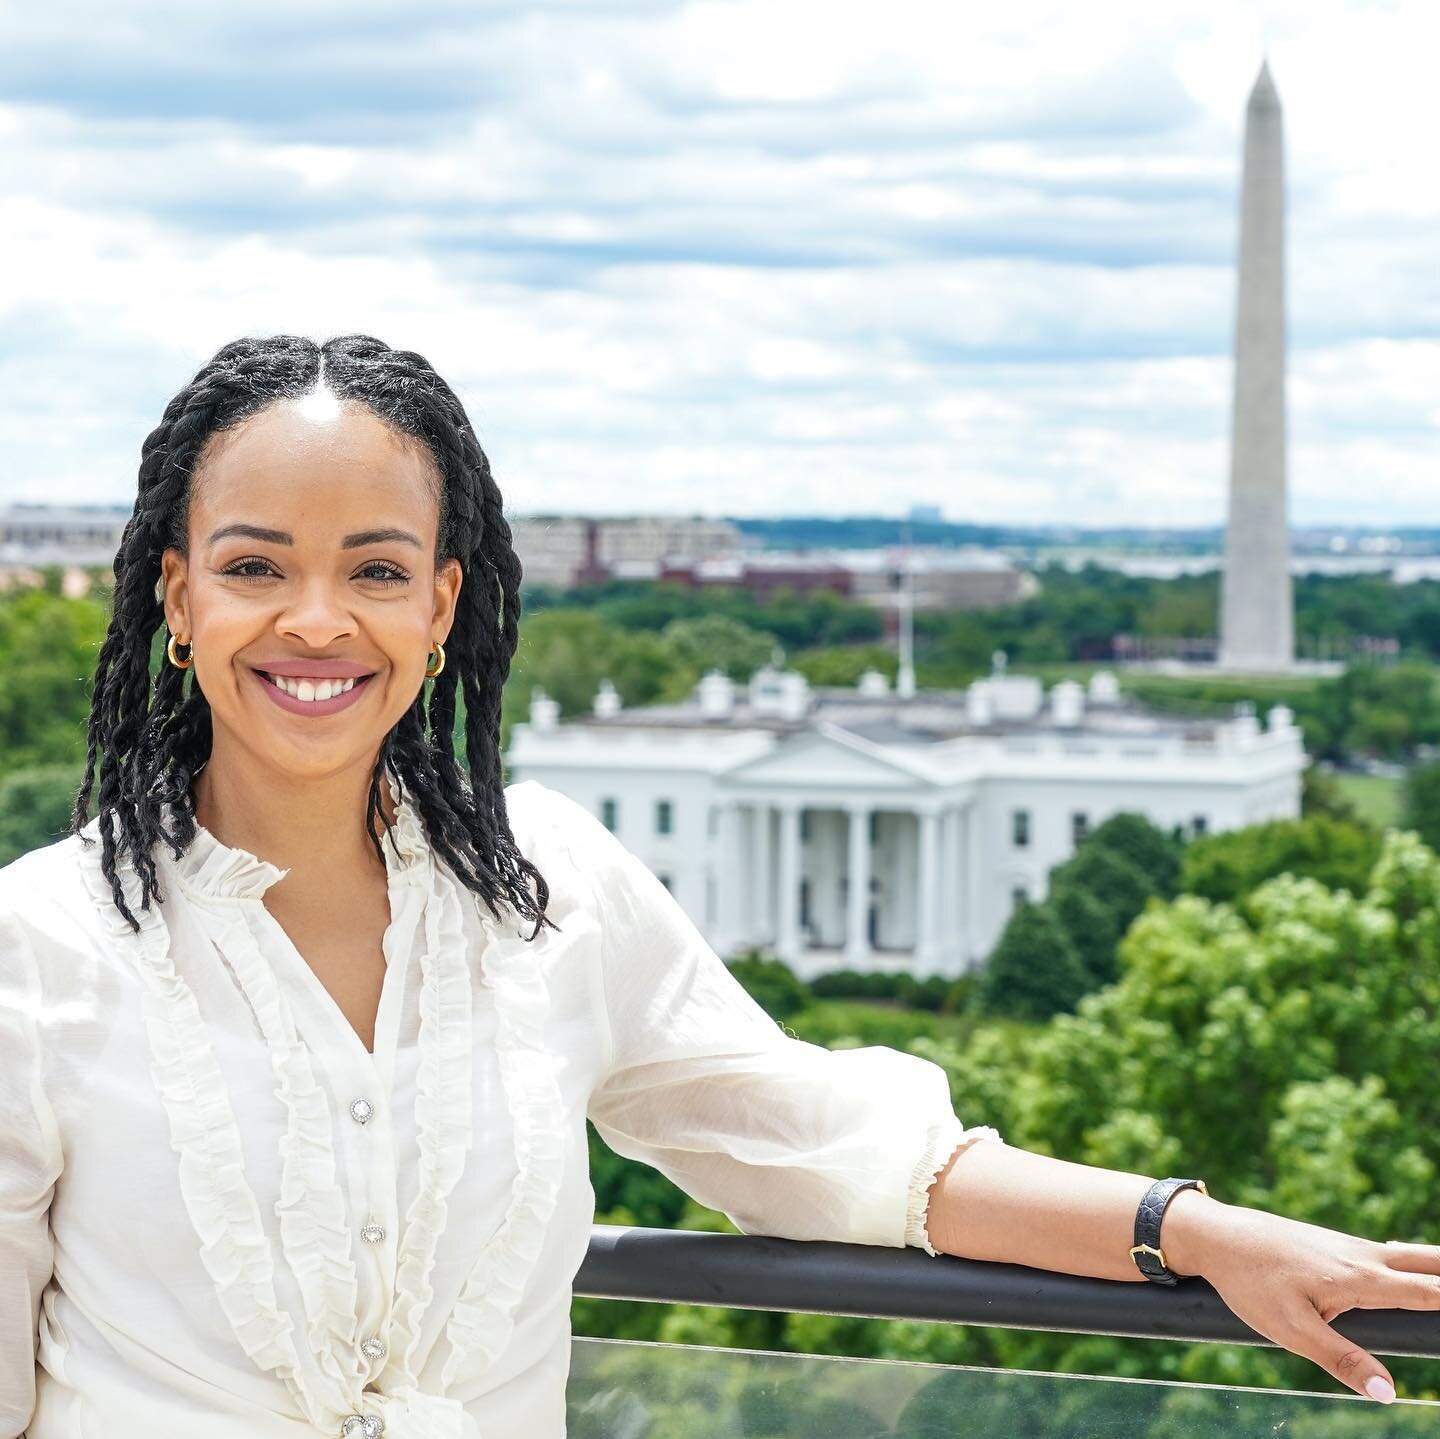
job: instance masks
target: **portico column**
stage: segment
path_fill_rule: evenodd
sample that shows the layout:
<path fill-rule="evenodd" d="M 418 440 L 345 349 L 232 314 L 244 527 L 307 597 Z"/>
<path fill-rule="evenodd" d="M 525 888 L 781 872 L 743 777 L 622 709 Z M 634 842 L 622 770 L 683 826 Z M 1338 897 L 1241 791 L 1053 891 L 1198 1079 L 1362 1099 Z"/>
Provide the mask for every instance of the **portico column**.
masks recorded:
<path fill-rule="evenodd" d="M 794 965 L 801 959 L 801 940 L 799 922 L 800 832 L 800 803 L 791 798 L 779 802 L 780 827 L 779 882 L 777 924 L 777 953 L 787 964 Z"/>
<path fill-rule="evenodd" d="M 742 816 L 739 802 L 728 800 L 719 804 L 714 868 L 716 889 L 715 935 L 712 943 L 721 957 L 726 957 L 743 943 L 746 918 L 742 892 L 743 851 L 740 830 Z"/>
<path fill-rule="evenodd" d="M 938 959 L 939 927 L 938 919 L 939 885 L 939 813 L 926 809 L 918 812 L 919 834 L 919 857 L 917 880 L 916 948 L 915 953 L 917 967 L 924 975 L 933 972 Z"/>
<path fill-rule="evenodd" d="M 750 924 L 749 943 L 756 948 L 770 947 L 774 940 L 773 918 L 770 898 L 773 880 L 773 859 L 770 840 L 771 805 L 757 800 L 751 806 L 752 843 L 751 847 Z"/>
<path fill-rule="evenodd" d="M 978 800 L 972 800 L 966 812 L 966 836 L 965 879 L 966 911 L 962 928 L 965 936 L 965 966 L 967 970 L 980 967 L 986 956 L 980 953 L 981 939 L 981 883 L 980 860 L 981 851 L 980 812 Z"/>
<path fill-rule="evenodd" d="M 862 804 L 847 805 L 848 821 L 848 865 L 845 957 L 846 967 L 854 969 L 864 967 L 869 953 L 868 918 L 870 890 L 870 852 L 869 837 L 871 806 Z"/>

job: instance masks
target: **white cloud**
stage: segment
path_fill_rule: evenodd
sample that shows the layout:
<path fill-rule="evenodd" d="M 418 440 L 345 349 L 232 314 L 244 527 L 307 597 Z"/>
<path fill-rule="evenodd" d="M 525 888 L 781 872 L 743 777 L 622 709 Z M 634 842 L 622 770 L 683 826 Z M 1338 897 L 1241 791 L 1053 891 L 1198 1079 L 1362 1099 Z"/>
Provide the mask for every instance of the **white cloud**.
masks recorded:
<path fill-rule="evenodd" d="M 1432 244 L 1440 197 L 1427 152 L 1440 125 L 1431 6 L 1418 3 L 1094 4 L 1025 0 L 995 10 L 911 0 L 874 4 L 771 0 L 706 3 L 317 5 L 288 10 L 262 0 L 240 13 L 185 5 L 95 8 L 85 26 L 45 10 L 0 19 L 0 435 L 10 496 L 129 499 L 142 442 L 169 397 L 217 347 L 240 333 L 365 331 L 426 354 L 463 396 L 513 507 L 614 511 L 645 499 L 667 512 L 885 511 L 928 500 L 957 518 L 1002 521 L 1217 523 L 1224 507 L 1240 126 L 1246 92 L 1266 46 L 1286 105 L 1291 216 L 1292 510 L 1298 519 L 1431 523 L 1440 409 L 1440 276 Z"/>

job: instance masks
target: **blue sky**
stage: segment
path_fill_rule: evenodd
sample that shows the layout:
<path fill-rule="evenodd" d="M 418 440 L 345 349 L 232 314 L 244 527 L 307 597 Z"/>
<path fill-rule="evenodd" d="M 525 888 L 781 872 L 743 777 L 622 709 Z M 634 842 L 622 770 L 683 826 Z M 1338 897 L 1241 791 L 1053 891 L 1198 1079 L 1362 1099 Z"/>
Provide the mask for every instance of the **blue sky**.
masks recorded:
<path fill-rule="evenodd" d="M 1224 518 L 1240 128 L 1248 88 L 1267 50 L 1285 108 L 1290 219 L 1291 513 L 1298 523 L 1440 524 L 1440 187 L 1432 152 L 1440 105 L 1432 74 L 1440 12 L 1426 3 L 1008 3 L 1004 6 L 803 0 L 314 3 L 211 7 L 145 1 L 121 7 L 76 3 L 0 11 L 0 433 L 7 498 L 130 501 L 142 442 L 170 397 L 218 346 L 242 333 L 363 331 L 426 354 L 461 394 L 513 512 L 899 513 L 916 501 L 977 522 L 1214 524 Z"/>

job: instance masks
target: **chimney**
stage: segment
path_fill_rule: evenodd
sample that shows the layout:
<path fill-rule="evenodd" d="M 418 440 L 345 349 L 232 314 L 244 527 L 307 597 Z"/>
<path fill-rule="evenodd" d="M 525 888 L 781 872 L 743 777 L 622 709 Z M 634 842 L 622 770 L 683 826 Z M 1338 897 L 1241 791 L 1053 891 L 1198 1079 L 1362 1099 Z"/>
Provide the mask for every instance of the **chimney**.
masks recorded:
<path fill-rule="evenodd" d="M 621 700 L 610 679 L 602 679 L 592 702 L 593 714 L 598 717 L 606 717 L 616 715 L 622 707 Z"/>
<path fill-rule="evenodd" d="M 558 725 L 560 707 L 557 701 L 549 697 L 541 687 L 537 686 L 532 692 L 529 714 L 529 721 L 532 729 L 538 732 L 549 732 L 555 730 Z"/>

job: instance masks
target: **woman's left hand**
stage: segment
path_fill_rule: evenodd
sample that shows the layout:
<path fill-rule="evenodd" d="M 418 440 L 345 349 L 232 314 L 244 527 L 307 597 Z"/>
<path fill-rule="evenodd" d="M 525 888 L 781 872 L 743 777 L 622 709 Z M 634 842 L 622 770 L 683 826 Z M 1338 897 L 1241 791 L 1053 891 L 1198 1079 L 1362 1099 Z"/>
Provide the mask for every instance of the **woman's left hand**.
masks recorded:
<path fill-rule="evenodd" d="M 1330 1320 L 1351 1309 L 1440 1310 L 1440 1246 L 1375 1241 L 1243 1206 L 1224 1204 L 1193 1213 L 1197 1224 L 1176 1249 L 1176 1273 L 1201 1274 L 1244 1323 L 1273 1342 L 1312 1361 L 1354 1391 L 1388 1404 L 1395 1398 L 1393 1377 L 1377 1358 L 1330 1327 Z"/>

